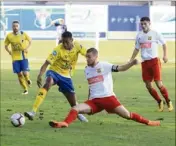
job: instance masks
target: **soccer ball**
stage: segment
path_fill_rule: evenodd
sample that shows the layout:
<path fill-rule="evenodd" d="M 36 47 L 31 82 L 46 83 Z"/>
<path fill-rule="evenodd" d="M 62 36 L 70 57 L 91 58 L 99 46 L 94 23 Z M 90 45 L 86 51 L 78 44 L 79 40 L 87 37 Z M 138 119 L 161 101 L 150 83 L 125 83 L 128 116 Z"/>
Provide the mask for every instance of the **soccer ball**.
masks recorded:
<path fill-rule="evenodd" d="M 25 123 L 25 119 L 24 115 L 23 115 L 20 113 L 16 113 L 12 115 L 10 119 L 13 126 L 15 127 L 19 127 L 24 125 Z"/>

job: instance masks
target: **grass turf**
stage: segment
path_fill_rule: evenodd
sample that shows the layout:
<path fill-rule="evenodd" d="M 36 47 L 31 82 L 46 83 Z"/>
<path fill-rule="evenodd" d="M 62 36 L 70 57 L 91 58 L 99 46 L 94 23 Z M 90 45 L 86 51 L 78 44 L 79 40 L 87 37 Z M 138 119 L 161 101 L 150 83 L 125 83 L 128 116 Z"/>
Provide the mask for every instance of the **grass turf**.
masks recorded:
<path fill-rule="evenodd" d="M 114 84 L 114 90 L 121 102 L 123 104 L 131 111 L 136 112 L 152 120 L 159 118 L 163 118 L 161 127 L 150 127 L 131 121 L 123 119 L 115 115 L 108 115 L 104 112 L 91 116 L 87 116 L 89 120 L 89 123 L 80 123 L 78 120 L 66 129 L 54 129 L 49 127 L 48 122 L 50 120 L 62 120 L 69 110 L 69 106 L 66 100 L 61 93 L 58 92 L 57 87 L 53 87 L 48 94 L 48 95 L 41 107 L 34 121 L 30 121 L 26 120 L 26 124 L 20 128 L 16 128 L 11 125 L 9 118 L 14 113 L 27 111 L 31 110 L 36 94 L 38 89 L 35 82 L 38 71 L 33 69 L 31 72 L 31 77 L 33 82 L 33 86 L 29 91 L 29 95 L 23 96 L 21 94 L 21 88 L 18 83 L 16 75 L 13 75 L 11 70 L 1 70 L 1 136 L 0 134 L 1 142 L 1 146 L 109 146 L 167 146 L 175 146 L 175 112 L 167 112 L 167 107 L 163 113 L 156 112 L 157 104 L 147 92 L 141 79 L 140 67 L 138 66 L 126 72 L 113 74 Z M 87 82 L 84 78 L 83 70 L 77 70 L 73 79 L 79 102 L 82 102 L 87 99 L 87 95 L 88 91 Z M 163 79 L 164 83 L 168 89 L 171 98 L 174 104 L 175 102 L 175 70 L 173 65 L 164 65 L 163 70 Z"/>

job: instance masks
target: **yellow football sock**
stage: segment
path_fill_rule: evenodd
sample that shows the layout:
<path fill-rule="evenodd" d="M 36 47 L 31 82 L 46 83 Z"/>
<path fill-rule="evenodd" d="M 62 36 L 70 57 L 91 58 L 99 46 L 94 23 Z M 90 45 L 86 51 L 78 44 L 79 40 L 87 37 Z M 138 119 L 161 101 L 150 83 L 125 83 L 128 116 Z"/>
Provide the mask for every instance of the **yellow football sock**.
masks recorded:
<path fill-rule="evenodd" d="M 24 75 L 26 81 L 29 81 L 30 79 L 29 73 L 28 73 Z"/>
<path fill-rule="evenodd" d="M 22 86 L 24 90 L 28 90 L 28 88 L 26 84 L 26 81 L 23 75 L 19 76 L 18 77 L 19 81 L 21 86 Z"/>
<path fill-rule="evenodd" d="M 47 92 L 47 90 L 43 88 L 40 88 L 38 93 L 36 97 L 36 99 L 33 106 L 33 110 L 35 113 L 43 101 L 46 96 Z"/>

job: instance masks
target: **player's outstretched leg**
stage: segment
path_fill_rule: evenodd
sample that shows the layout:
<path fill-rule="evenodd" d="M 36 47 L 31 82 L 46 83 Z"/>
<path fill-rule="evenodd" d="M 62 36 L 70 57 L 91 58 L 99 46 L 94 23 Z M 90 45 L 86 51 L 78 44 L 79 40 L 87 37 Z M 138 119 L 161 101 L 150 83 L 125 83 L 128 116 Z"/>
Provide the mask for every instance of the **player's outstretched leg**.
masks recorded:
<path fill-rule="evenodd" d="M 160 112 L 162 112 L 164 109 L 164 103 L 161 99 L 156 90 L 152 87 L 152 83 L 149 81 L 145 81 L 146 87 L 148 90 L 148 91 L 153 98 L 157 101 L 159 109 L 157 110 Z"/>
<path fill-rule="evenodd" d="M 69 124 L 70 124 L 74 121 L 75 121 L 79 113 L 86 114 L 92 113 L 91 112 L 91 107 L 88 105 L 84 103 L 80 104 L 79 104 L 72 108 L 67 116 L 64 121 L 60 122 L 54 121 L 50 121 L 49 124 L 51 127 L 56 128 L 64 128 L 69 126 Z"/>
<path fill-rule="evenodd" d="M 27 87 L 25 79 L 22 73 L 23 72 L 21 72 L 17 74 L 18 76 L 19 82 L 22 87 L 24 90 L 25 91 L 21 94 L 25 95 L 28 94 L 28 87 Z"/>
<path fill-rule="evenodd" d="M 164 97 L 168 107 L 168 110 L 171 111 L 174 109 L 171 101 L 169 98 L 168 90 L 165 88 L 162 82 L 163 81 L 155 81 L 155 82 L 163 97 Z"/>
<path fill-rule="evenodd" d="M 131 112 L 131 113 L 123 106 L 122 105 L 117 107 L 113 110 L 113 112 L 126 119 L 129 119 L 135 121 L 139 123 L 145 124 L 151 126 L 160 126 L 160 121 L 151 121 L 147 119 L 136 113 Z"/>
<path fill-rule="evenodd" d="M 47 77 L 46 81 L 43 87 L 44 88 L 40 88 L 36 97 L 36 99 L 33 105 L 33 108 L 31 112 L 25 112 L 24 114 L 29 120 L 33 120 L 36 113 L 40 105 L 41 105 L 47 94 L 47 93 L 52 85 L 54 85 L 54 83 L 53 78 L 49 77 Z"/>
<path fill-rule="evenodd" d="M 78 103 L 76 100 L 76 94 L 71 92 L 63 92 L 63 93 L 67 99 L 71 107 L 73 107 L 79 104 Z M 88 122 L 87 118 L 83 115 L 82 114 L 78 114 L 77 118 L 81 121 L 84 122 Z"/>

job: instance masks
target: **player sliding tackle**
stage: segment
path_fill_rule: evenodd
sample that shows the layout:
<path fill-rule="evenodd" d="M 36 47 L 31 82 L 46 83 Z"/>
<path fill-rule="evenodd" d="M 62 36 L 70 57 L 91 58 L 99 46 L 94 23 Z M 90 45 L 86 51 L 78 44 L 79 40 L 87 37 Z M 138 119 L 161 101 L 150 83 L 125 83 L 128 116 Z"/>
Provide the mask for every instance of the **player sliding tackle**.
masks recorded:
<path fill-rule="evenodd" d="M 82 47 L 79 43 L 75 42 L 73 42 L 72 33 L 67 31 L 62 34 L 62 43 L 57 46 L 49 56 L 41 68 L 37 79 L 37 83 L 40 89 L 36 97 L 36 101 L 34 103 L 33 108 L 31 112 L 25 112 L 24 115 L 30 119 L 28 120 L 33 120 L 34 117 L 37 111 L 37 110 L 43 101 L 47 94 L 47 93 L 52 86 L 57 85 L 59 86 L 59 91 L 63 93 L 72 107 L 76 105 L 76 97 L 70 73 L 74 70 L 78 59 L 78 55 L 80 54 L 84 56 L 86 55 L 86 49 Z M 45 72 L 47 68 L 50 64 L 50 69 L 46 72 L 46 80 L 44 85 L 42 87 L 42 76 Z M 84 121 L 87 122 L 87 120 L 83 115 L 79 114 L 78 117 L 80 121 Z"/>
<path fill-rule="evenodd" d="M 31 45 L 31 39 L 25 32 L 21 31 L 20 30 L 20 25 L 18 21 L 14 21 L 13 20 L 12 25 L 13 32 L 8 33 L 5 39 L 5 48 L 6 50 L 12 57 L 13 72 L 17 74 L 19 81 L 24 90 L 22 94 L 28 94 L 28 85 L 29 87 L 33 84 L 32 83 L 29 76 L 29 68 L 27 56 L 29 48 Z M 8 46 L 10 45 L 11 43 L 11 51 Z"/>
<path fill-rule="evenodd" d="M 166 43 L 161 34 L 157 33 L 157 32 L 150 29 L 150 19 L 147 17 L 142 17 L 140 21 L 143 31 L 138 34 L 136 38 L 136 42 L 135 49 L 132 55 L 131 60 L 132 61 L 137 55 L 140 49 L 141 51 L 141 56 L 143 61 L 142 64 L 142 78 L 146 85 L 146 87 L 151 95 L 158 103 L 160 112 L 164 110 L 164 104 L 157 92 L 153 87 L 152 85 L 152 81 L 154 80 L 163 97 L 164 97 L 168 107 L 168 110 L 171 111 L 173 110 L 173 106 L 171 101 L 169 98 L 168 92 L 164 85 L 163 86 L 161 75 L 161 63 L 159 58 L 158 57 L 158 43 L 161 43 L 163 48 L 163 60 L 165 64 L 168 60 L 167 55 L 167 48 Z"/>
<path fill-rule="evenodd" d="M 121 104 L 116 97 L 113 91 L 112 74 L 111 72 L 116 72 L 125 71 L 127 70 L 134 65 L 137 64 L 137 60 L 134 60 L 124 65 L 115 65 L 105 62 L 98 62 L 98 53 L 96 49 L 94 48 L 90 48 L 87 52 L 86 59 L 87 57 L 87 66 L 85 70 L 85 75 L 88 81 L 89 87 L 89 100 L 72 108 L 68 115 L 63 122 L 51 121 L 49 123 L 50 126 L 55 128 L 59 128 L 68 127 L 68 125 L 72 123 L 76 118 L 78 114 L 82 113 L 83 114 L 93 114 L 103 111 L 101 110 L 105 110 L 109 113 L 113 113 L 118 115 L 126 119 L 128 119 L 144 124 L 151 126 L 158 126 L 160 125 L 160 121 L 151 121 L 135 113 L 131 112 L 130 112 L 122 105 Z"/>

